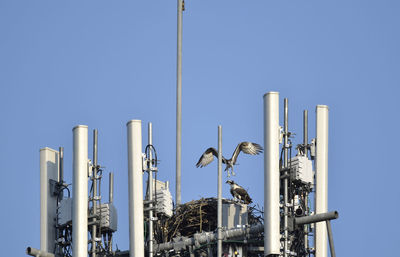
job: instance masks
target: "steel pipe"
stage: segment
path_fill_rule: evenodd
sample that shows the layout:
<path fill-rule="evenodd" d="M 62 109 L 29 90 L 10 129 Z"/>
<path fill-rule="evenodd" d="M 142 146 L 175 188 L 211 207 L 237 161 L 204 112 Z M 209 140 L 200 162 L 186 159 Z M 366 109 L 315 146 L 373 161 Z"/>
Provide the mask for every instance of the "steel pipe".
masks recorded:
<path fill-rule="evenodd" d="M 218 177 L 217 181 L 218 181 L 217 189 L 218 193 L 217 204 L 217 256 L 222 256 L 222 127 L 220 124 L 218 127 Z"/>
<path fill-rule="evenodd" d="M 98 130 L 94 128 L 93 133 L 93 172 L 92 176 L 93 194 L 92 199 L 93 215 L 97 215 L 97 180 L 98 150 Z M 96 243 L 97 231 L 96 220 L 96 216 L 94 216 L 92 221 L 93 221 L 92 229 L 91 234 L 91 245 L 92 243 L 91 255 L 92 257 L 96 257 Z"/>
<path fill-rule="evenodd" d="M 269 92 L 264 95 L 264 164 L 264 216 L 265 220 L 264 227 L 264 256 L 280 254 L 280 221 L 279 198 L 280 173 L 279 168 L 279 139 L 280 135 L 279 118 L 279 92 Z"/>
<path fill-rule="evenodd" d="M 109 203 L 113 203 L 114 186 L 114 174 L 115 173 L 111 172 L 109 174 Z"/>
<path fill-rule="evenodd" d="M 176 204 L 179 205 L 181 204 L 181 148 L 182 142 L 181 144 L 182 126 L 182 20 L 183 4 L 183 0 L 177 0 L 177 61 L 177 90 L 176 94 L 177 98 L 176 115 Z"/>
<path fill-rule="evenodd" d="M 149 230 L 148 247 L 149 257 L 153 257 L 153 203 L 152 205 L 153 197 L 153 181 L 152 160 L 152 148 L 149 149 L 149 154 L 148 159 L 149 157 L 148 168 L 148 176 L 149 190 L 149 194 L 148 199 L 150 203 L 149 206 Z M 152 146 L 152 124 L 150 121 L 148 124 L 148 144 Z"/>
<path fill-rule="evenodd" d="M 326 213 L 328 210 L 328 136 L 329 114 L 329 108 L 325 105 L 318 105 L 316 108 L 316 150 L 315 165 L 316 173 L 315 210 L 315 214 Z M 327 257 L 327 230 L 325 224 L 317 223 L 315 227 L 315 257 Z"/>
<path fill-rule="evenodd" d="M 72 221 L 73 233 L 72 237 L 73 241 L 73 257 L 87 257 L 88 253 L 88 127 L 83 125 L 79 125 L 73 128 L 73 214 Z"/>
<path fill-rule="evenodd" d="M 26 252 L 27 255 L 38 257 L 54 257 L 56 256 L 52 253 L 51 253 L 44 251 L 36 249 L 31 247 L 27 247 Z"/>
<path fill-rule="evenodd" d="M 306 156 L 308 156 L 308 110 L 304 110 L 303 113 L 303 136 L 304 154 Z"/>
<path fill-rule="evenodd" d="M 143 197 L 142 170 L 143 172 L 142 163 L 142 137 L 141 120 L 132 120 L 127 123 L 128 158 L 128 175 L 129 197 L 129 245 L 130 257 L 144 257 L 144 236 L 143 213 Z"/>
<path fill-rule="evenodd" d="M 302 225 L 307 224 L 316 223 L 329 220 L 336 219 L 339 217 L 339 213 L 336 211 L 331 211 L 333 212 L 322 213 L 309 216 L 300 217 L 296 217 L 295 220 L 295 224 L 298 225 Z"/>

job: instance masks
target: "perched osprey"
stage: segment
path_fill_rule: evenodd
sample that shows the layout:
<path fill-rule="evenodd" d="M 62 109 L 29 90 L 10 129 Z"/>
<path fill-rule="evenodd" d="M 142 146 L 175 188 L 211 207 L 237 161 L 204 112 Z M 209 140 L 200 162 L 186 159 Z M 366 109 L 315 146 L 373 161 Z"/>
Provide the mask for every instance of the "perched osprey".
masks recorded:
<path fill-rule="evenodd" d="M 249 204 L 253 201 L 252 200 L 246 190 L 242 187 L 237 184 L 234 181 L 230 180 L 229 180 L 225 182 L 229 184 L 230 184 L 231 188 L 230 191 L 233 197 L 239 200 L 243 201 L 244 204 Z"/>
<path fill-rule="evenodd" d="M 222 163 L 226 164 L 225 171 L 227 171 L 227 176 L 230 177 L 229 169 L 231 170 L 232 174 L 232 175 L 236 176 L 233 170 L 233 165 L 235 165 L 239 154 L 242 151 L 247 154 L 256 155 L 262 152 L 263 148 L 258 144 L 250 142 L 242 142 L 237 145 L 237 146 L 230 159 L 229 160 L 222 156 Z M 216 149 L 211 147 L 206 150 L 200 158 L 196 165 L 196 167 L 203 167 L 209 164 L 210 163 L 214 160 L 214 156 L 218 158 L 218 153 Z"/>

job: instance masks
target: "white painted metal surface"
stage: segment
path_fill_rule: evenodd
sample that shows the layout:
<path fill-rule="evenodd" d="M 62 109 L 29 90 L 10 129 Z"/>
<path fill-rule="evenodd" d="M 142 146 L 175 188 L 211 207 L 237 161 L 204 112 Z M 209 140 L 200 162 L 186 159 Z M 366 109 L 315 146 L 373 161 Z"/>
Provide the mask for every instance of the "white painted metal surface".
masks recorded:
<path fill-rule="evenodd" d="M 73 233 L 73 257 L 88 257 L 88 127 L 84 125 L 79 125 L 73 128 L 73 215 L 72 219 Z"/>
<path fill-rule="evenodd" d="M 264 227 L 264 234 L 266 235 L 264 238 L 264 257 L 273 254 L 280 254 L 280 225 L 279 202 L 279 187 L 280 183 L 279 164 L 279 140 L 280 136 L 279 119 L 279 92 L 270 92 L 264 95 L 264 163 L 264 216 L 265 220 Z"/>
<path fill-rule="evenodd" d="M 182 20 L 183 4 L 183 0 L 177 0 L 177 61 L 177 85 L 176 120 L 176 204 L 179 205 L 181 204 L 181 164 L 182 128 Z"/>
<path fill-rule="evenodd" d="M 315 214 L 328 212 L 328 136 L 329 114 L 329 108 L 325 105 L 318 105 L 316 108 L 316 155 L 315 159 L 316 177 L 315 207 Z M 315 257 L 327 257 L 327 232 L 325 222 L 315 223 Z"/>
<path fill-rule="evenodd" d="M 141 120 L 132 120 L 127 123 L 128 156 L 128 174 L 129 196 L 129 251 L 130 257 L 144 257 L 144 237 L 143 214 L 143 200 L 142 167 L 142 137 Z"/>
<path fill-rule="evenodd" d="M 51 149 L 46 147 L 40 150 L 40 200 L 41 198 L 40 207 L 40 213 L 41 211 L 40 220 L 40 250 L 46 252 L 54 253 L 54 249 L 55 245 L 54 242 L 56 238 L 56 231 L 55 226 L 57 202 L 57 196 L 51 196 L 49 178 L 55 181 L 59 181 L 59 155 L 58 151 Z"/>

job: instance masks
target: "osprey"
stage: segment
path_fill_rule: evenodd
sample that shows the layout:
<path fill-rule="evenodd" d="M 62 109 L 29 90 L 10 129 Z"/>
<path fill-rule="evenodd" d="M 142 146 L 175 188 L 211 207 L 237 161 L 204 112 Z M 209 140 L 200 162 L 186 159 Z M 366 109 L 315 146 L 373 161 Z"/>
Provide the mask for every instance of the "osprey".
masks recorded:
<path fill-rule="evenodd" d="M 226 164 L 225 171 L 227 171 L 227 176 L 230 177 L 230 174 L 229 169 L 231 170 L 232 174 L 232 175 L 236 176 L 233 170 L 233 167 L 236 163 L 239 154 L 242 150 L 245 154 L 257 155 L 263 151 L 263 148 L 258 144 L 250 142 L 242 142 L 237 145 L 237 146 L 230 159 L 229 160 L 222 156 L 222 163 Z M 196 167 L 203 167 L 207 165 L 213 161 L 214 157 L 214 156 L 218 158 L 218 153 L 216 149 L 211 147 L 210 147 L 203 153 L 196 165 Z"/>
<path fill-rule="evenodd" d="M 243 201 L 244 204 L 249 204 L 253 201 L 252 200 L 246 190 L 242 187 L 237 184 L 234 181 L 230 180 L 229 180 L 225 182 L 229 184 L 230 184 L 231 188 L 230 191 L 233 197 L 239 200 Z"/>

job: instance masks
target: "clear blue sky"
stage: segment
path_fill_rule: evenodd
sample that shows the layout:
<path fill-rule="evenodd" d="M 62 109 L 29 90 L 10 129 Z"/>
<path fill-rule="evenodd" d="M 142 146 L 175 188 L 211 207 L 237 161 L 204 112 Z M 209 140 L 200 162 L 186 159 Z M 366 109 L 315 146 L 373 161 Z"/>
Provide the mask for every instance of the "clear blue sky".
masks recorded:
<path fill-rule="evenodd" d="M 229 155 L 238 142 L 246 140 L 263 143 L 262 96 L 269 91 L 279 91 L 281 96 L 289 98 L 290 110 L 290 129 L 300 137 L 303 108 L 310 111 L 310 137 L 314 137 L 314 112 L 316 104 L 325 104 L 330 106 L 329 180 L 329 209 L 340 211 L 340 219 L 332 222 L 337 256 L 398 256 L 400 226 L 398 222 L 400 189 L 399 184 L 398 152 L 400 57 L 400 2 L 383 0 L 291 1 L 265 0 L 243 1 L 231 0 L 203 1 L 185 0 L 183 49 L 183 129 L 182 202 L 216 195 L 216 162 L 203 169 L 196 169 L 195 164 L 203 151 L 210 146 L 217 146 L 217 125 L 223 125 L 224 155 Z M 39 149 L 46 146 L 53 148 L 65 147 L 66 181 L 72 182 L 72 128 L 78 124 L 87 124 L 90 129 L 99 128 L 99 161 L 109 171 L 115 171 L 115 199 L 119 214 L 119 227 L 115 241 L 122 250 L 128 249 L 128 238 L 126 122 L 131 119 L 142 119 L 144 132 L 148 121 L 153 122 L 154 142 L 161 160 L 159 178 L 170 181 L 174 193 L 175 182 L 176 0 L 130 1 L 125 0 L 111 1 L 43 1 L 1 0 L 0 5 L 0 106 L 1 110 L 0 145 L 2 207 L 0 214 L 1 256 L 24 256 L 26 246 L 39 247 Z M 235 181 L 247 188 L 257 204 L 263 204 L 263 158 L 240 155 Z M 228 185 L 224 187 L 223 195 L 229 198 Z M 103 185 L 106 190 L 107 179 Z"/>

